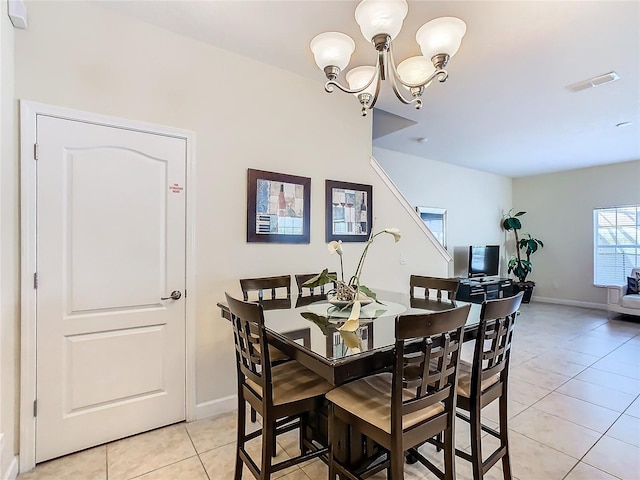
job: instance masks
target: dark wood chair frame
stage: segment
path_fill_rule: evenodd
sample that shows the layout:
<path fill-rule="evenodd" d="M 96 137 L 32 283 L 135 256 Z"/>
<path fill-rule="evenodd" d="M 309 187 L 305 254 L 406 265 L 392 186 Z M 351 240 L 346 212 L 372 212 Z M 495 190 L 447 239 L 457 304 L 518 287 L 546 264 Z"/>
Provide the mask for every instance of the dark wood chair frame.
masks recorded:
<path fill-rule="evenodd" d="M 511 347 L 516 318 L 523 296 L 523 291 L 516 296 L 482 302 L 480 321 L 474 351 L 469 398 L 457 395 L 457 409 L 467 411 L 469 416 L 457 411 L 457 416 L 470 424 L 471 436 L 471 455 L 456 448 L 456 455 L 472 463 L 473 480 L 480 480 L 497 461 L 502 459 L 504 480 L 512 479 L 509 453 L 507 408 L 508 392 L 508 378 Z M 499 398 L 499 432 L 481 423 L 481 409 Z M 482 444 L 482 431 L 489 433 L 500 441 L 500 445 L 483 463 Z M 499 375 L 499 380 L 484 391 L 481 390 L 481 383 L 495 375 Z"/>
<path fill-rule="evenodd" d="M 424 297 L 429 297 L 429 292 L 435 290 L 436 292 L 436 299 L 440 301 L 443 299 L 443 292 L 448 292 L 448 301 L 455 302 L 456 297 L 460 282 L 458 278 L 444 278 L 415 275 L 410 275 L 410 297 L 416 299 L 415 288 L 424 288 Z"/>
<path fill-rule="evenodd" d="M 283 275 L 279 276 L 254 278 L 239 279 L 244 301 L 248 301 L 250 291 L 258 291 L 258 302 L 262 303 L 265 310 L 271 309 L 290 308 L 291 304 L 291 275 Z M 250 410 L 251 420 L 253 424 L 257 421 L 257 414 L 253 407 Z M 286 288 L 286 297 L 278 296 L 279 289 Z M 265 298 L 264 292 L 270 290 L 269 298 Z M 289 360 L 283 355 L 283 361 Z"/>
<path fill-rule="evenodd" d="M 403 479 L 405 451 L 409 450 L 413 457 L 441 479 L 455 480 L 455 457 L 454 430 L 457 371 L 464 326 L 470 309 L 470 304 L 449 310 L 417 315 L 401 315 L 396 318 L 395 333 L 394 362 L 392 372 L 391 413 L 391 434 L 387 433 L 337 405 L 330 403 L 329 433 L 330 437 L 329 478 L 335 480 L 335 475 L 339 474 L 351 480 L 365 478 L 388 468 L 388 478 L 395 480 Z M 337 421 L 352 426 L 386 451 L 387 457 L 384 462 L 372 463 L 373 467 L 365 471 L 353 472 L 346 465 L 336 458 L 335 452 L 341 439 Z M 414 448 L 443 431 L 444 471 L 440 470 Z M 441 401 L 444 405 L 444 411 L 403 431 L 402 421 L 404 415 L 435 405 Z M 413 398 L 406 399 L 406 388 L 416 393 Z"/>
<path fill-rule="evenodd" d="M 308 413 L 318 409 L 324 404 L 324 395 L 302 399 L 293 402 L 273 405 L 273 389 L 269 351 L 267 347 L 263 309 L 259 303 L 240 301 L 226 294 L 233 327 L 236 359 L 238 400 L 236 459 L 234 480 L 242 479 L 243 463 L 250 470 L 256 479 L 269 479 L 273 473 L 326 454 L 329 448 L 319 447 L 305 439 L 304 434 Z M 301 455 L 272 465 L 272 457 L 275 450 L 276 435 L 300 428 L 299 444 Z M 263 421 L 262 429 L 246 434 L 246 403 L 261 414 Z M 261 467 L 259 467 L 248 454 L 245 448 L 246 442 L 262 435 Z M 261 387 L 262 394 L 253 389 L 246 381 L 250 380 Z"/>
<path fill-rule="evenodd" d="M 250 278 L 240 279 L 240 284 L 243 294 L 243 299 L 248 302 L 248 293 L 251 291 L 258 291 L 258 301 L 262 301 L 264 299 L 264 292 L 270 290 L 270 299 L 277 299 L 277 289 L 282 288 L 286 289 L 286 298 L 290 298 L 291 292 L 291 275 L 283 275 L 279 276 L 256 278 Z"/>
<path fill-rule="evenodd" d="M 298 295 L 301 296 L 307 293 L 312 296 L 319 295 L 326 295 L 325 289 L 327 285 L 331 286 L 329 290 L 336 288 L 336 281 L 330 282 L 326 284 L 315 287 L 303 287 L 302 284 L 318 274 L 296 274 L 294 275 L 298 289 Z M 330 272 L 330 274 L 335 275 L 337 279 L 337 272 Z M 302 289 L 307 289 L 307 292 L 306 292 Z"/>

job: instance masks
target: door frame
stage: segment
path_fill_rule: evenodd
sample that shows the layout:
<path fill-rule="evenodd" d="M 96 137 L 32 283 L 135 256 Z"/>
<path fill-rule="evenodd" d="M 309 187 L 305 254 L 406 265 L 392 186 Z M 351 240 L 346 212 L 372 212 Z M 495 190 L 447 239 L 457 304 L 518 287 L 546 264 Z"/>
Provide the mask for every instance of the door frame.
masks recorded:
<path fill-rule="evenodd" d="M 185 303 L 185 409 L 186 422 L 195 420 L 196 408 L 196 311 L 195 258 L 195 214 L 196 210 L 195 179 L 195 133 L 191 131 L 60 107 L 20 99 L 20 130 L 21 214 L 21 304 L 20 431 L 19 460 L 21 473 L 35 468 L 36 430 L 36 419 L 34 415 L 34 401 L 36 397 L 36 353 L 36 333 L 37 329 L 36 292 L 34 285 L 34 274 L 36 270 L 36 206 L 37 185 L 35 152 L 37 115 L 45 115 L 64 119 L 117 127 L 147 133 L 166 135 L 186 140 L 186 208 L 185 217 L 186 227 L 185 284 L 186 288 Z"/>

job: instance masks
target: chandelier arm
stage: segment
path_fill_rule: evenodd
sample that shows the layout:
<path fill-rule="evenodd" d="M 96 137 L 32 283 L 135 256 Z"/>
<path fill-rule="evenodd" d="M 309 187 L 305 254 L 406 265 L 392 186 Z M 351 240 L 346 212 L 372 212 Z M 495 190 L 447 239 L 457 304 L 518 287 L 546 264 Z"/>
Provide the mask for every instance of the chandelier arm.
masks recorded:
<path fill-rule="evenodd" d="M 428 87 L 431 82 L 438 77 L 438 81 L 442 83 L 446 81 L 448 77 L 448 72 L 444 69 L 437 69 L 433 74 L 429 76 L 429 78 L 422 83 L 416 84 L 411 84 L 403 82 L 399 75 L 396 75 L 398 82 L 404 86 L 408 88 L 413 88 Z"/>
<path fill-rule="evenodd" d="M 394 80 L 393 79 L 391 83 L 392 85 L 392 89 L 398 99 L 404 104 L 409 105 L 413 103 L 416 103 L 416 108 L 418 109 L 421 107 L 422 103 L 421 99 L 417 97 L 412 98 L 411 100 L 407 100 L 402 94 L 399 90 Z"/>
<path fill-rule="evenodd" d="M 373 97 L 369 104 L 368 108 L 371 109 L 373 108 L 377 101 L 379 94 L 381 88 L 382 74 L 384 67 L 384 52 L 379 52 L 377 61 L 376 65 L 377 79 L 375 92 Z M 375 79 L 375 73 L 374 76 Z"/>
<path fill-rule="evenodd" d="M 330 80 L 326 82 L 325 87 L 325 91 L 329 93 L 333 93 L 333 87 L 335 86 L 340 90 L 346 93 L 353 94 L 357 94 L 361 93 L 367 89 L 373 82 L 376 76 L 375 72 L 374 74 L 367 84 L 362 87 L 358 89 L 350 89 L 341 85 L 340 83 L 335 80 Z"/>
<path fill-rule="evenodd" d="M 397 72 L 392 52 L 390 47 L 388 51 L 388 55 L 389 65 L 391 71 L 389 76 L 392 89 L 397 98 L 404 104 L 408 105 L 414 103 L 416 104 L 416 108 L 420 109 L 422 105 L 422 101 L 418 96 L 414 96 L 411 100 L 407 100 L 398 89 L 397 82 L 398 81 L 406 86 L 406 84 L 401 80 L 399 75 Z"/>

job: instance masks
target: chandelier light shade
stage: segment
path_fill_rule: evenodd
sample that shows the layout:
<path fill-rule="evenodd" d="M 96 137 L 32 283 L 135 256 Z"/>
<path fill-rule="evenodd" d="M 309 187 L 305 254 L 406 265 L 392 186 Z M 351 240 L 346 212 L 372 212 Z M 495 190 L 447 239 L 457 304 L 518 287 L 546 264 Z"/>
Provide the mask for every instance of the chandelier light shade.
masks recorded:
<path fill-rule="evenodd" d="M 310 45 L 317 65 L 325 74 L 328 80 L 325 85 L 325 90 L 330 93 L 336 88 L 346 93 L 351 93 L 357 97 L 362 106 L 362 114 L 365 115 L 376 104 L 382 81 L 388 79 L 397 98 L 404 104 L 415 104 L 416 110 L 422 107 L 421 95 L 434 79 L 444 83 L 449 74 L 444 69 L 450 59 L 458 50 L 466 30 L 466 24 L 460 19 L 453 17 L 438 18 L 425 23 L 416 33 L 416 40 L 420 47 L 423 56 L 412 57 L 402 62 L 396 67 L 392 52 L 392 41 L 399 33 L 408 12 L 407 0 L 361 0 L 355 11 L 355 18 L 365 39 L 372 43 L 377 52 L 377 61 L 375 66 L 358 66 L 345 74 L 349 88 L 340 84 L 337 79 L 341 72 L 346 68 L 355 49 L 355 42 L 348 36 L 339 32 L 328 32 L 322 33 L 313 38 Z M 398 87 L 398 83 L 411 93 L 411 99 L 405 98 Z"/>
<path fill-rule="evenodd" d="M 355 49 L 355 42 L 348 36 L 339 32 L 326 32 L 318 35 L 312 39 L 310 46 L 315 58 L 316 63 L 320 69 L 324 70 L 328 66 L 334 66 L 341 70 L 346 68 Z"/>
<path fill-rule="evenodd" d="M 423 56 L 430 58 L 439 54 L 447 54 L 449 58 L 453 57 L 458 50 L 461 44 L 462 38 L 466 32 L 466 24 L 460 19 L 453 17 L 441 17 L 426 23 L 416 32 L 416 41 L 420 46 Z"/>
<path fill-rule="evenodd" d="M 429 59 L 424 56 L 414 56 L 403 61 L 398 65 L 397 70 L 399 77 L 403 84 L 423 84 L 432 76 L 436 69 L 430 59 Z"/>
<path fill-rule="evenodd" d="M 351 90 L 363 90 L 359 93 L 354 93 L 355 96 L 362 95 L 369 95 L 371 99 L 375 94 L 376 87 L 375 76 L 377 72 L 374 66 L 361 66 L 360 67 L 356 67 L 347 72 L 346 77 L 347 82 Z"/>
<path fill-rule="evenodd" d="M 367 41 L 371 41 L 376 35 L 383 34 L 388 35 L 391 40 L 395 39 L 401 30 L 403 22 L 406 17 L 408 10 L 408 6 L 406 1 L 395 1 L 363 0 L 357 7 L 355 11 L 355 18 L 361 29 L 363 36 Z"/>

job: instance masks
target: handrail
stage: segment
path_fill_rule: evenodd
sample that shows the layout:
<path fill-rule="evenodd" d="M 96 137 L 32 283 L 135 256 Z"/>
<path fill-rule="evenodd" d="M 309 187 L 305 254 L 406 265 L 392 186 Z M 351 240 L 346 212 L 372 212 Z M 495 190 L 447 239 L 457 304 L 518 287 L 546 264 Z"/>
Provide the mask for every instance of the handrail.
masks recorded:
<path fill-rule="evenodd" d="M 418 226 L 434 246 L 446 262 L 451 262 L 453 258 L 442 244 L 438 241 L 429 228 L 425 225 L 411 205 L 374 157 L 371 155 L 370 162 L 372 167 L 405 209 L 410 215 Z"/>

